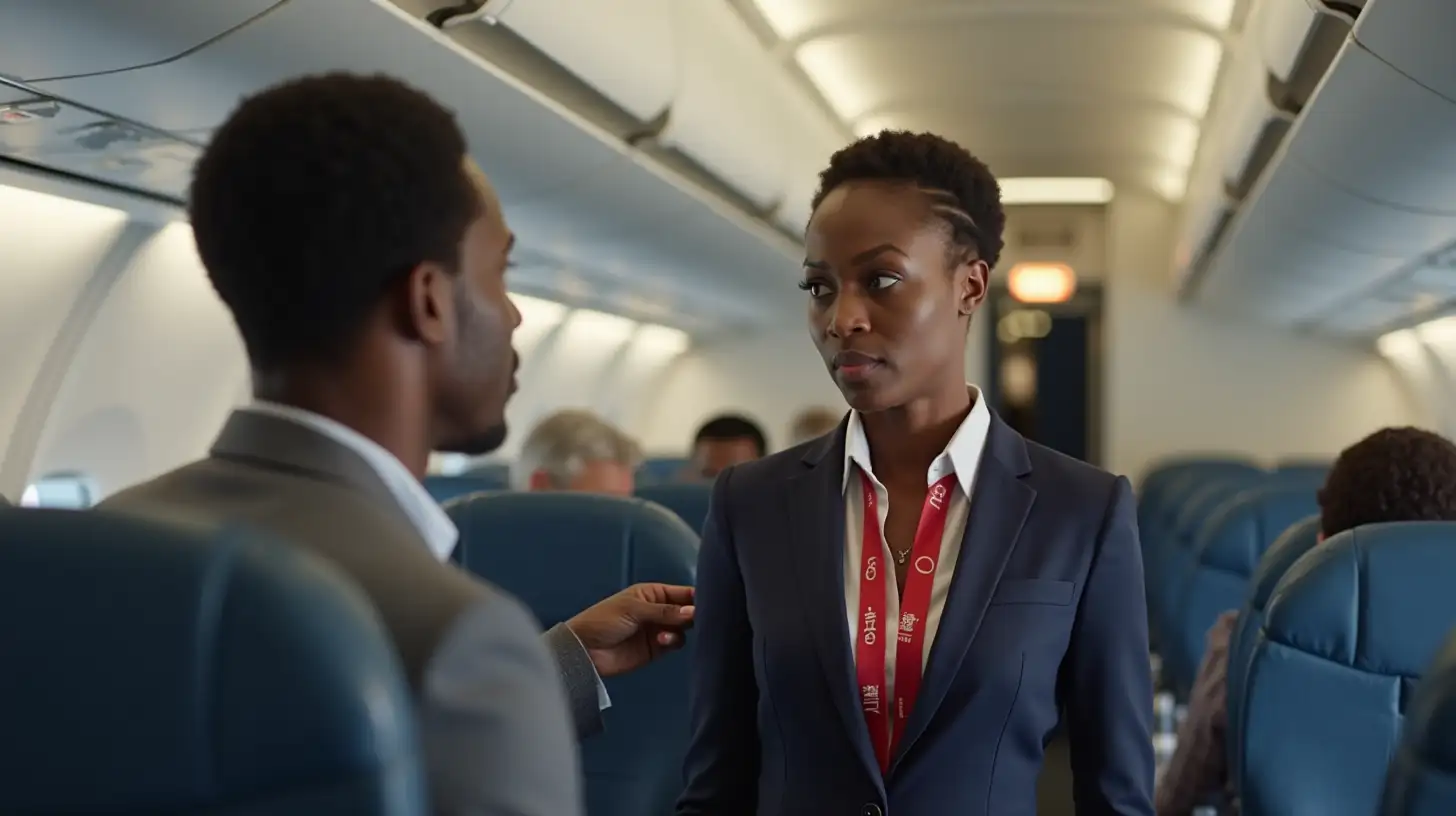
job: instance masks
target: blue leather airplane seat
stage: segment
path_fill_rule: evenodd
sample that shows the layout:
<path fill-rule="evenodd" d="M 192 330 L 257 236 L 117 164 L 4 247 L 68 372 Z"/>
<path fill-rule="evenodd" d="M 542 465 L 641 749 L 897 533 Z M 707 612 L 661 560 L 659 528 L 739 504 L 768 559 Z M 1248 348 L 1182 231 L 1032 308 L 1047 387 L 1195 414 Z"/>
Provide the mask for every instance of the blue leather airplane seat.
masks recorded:
<path fill-rule="evenodd" d="M 466 568 L 520 597 L 546 627 L 567 619 L 592 604 L 637 582 L 694 584 L 699 535 L 668 509 L 637 499 L 567 492 L 488 493 L 470 497 L 447 507 L 461 532 L 461 561 Z M 685 650 L 661 658 L 642 670 L 605 681 L 611 699 L 606 732 L 582 743 L 588 813 L 592 816 L 639 816 L 670 813 L 682 787 L 681 762 L 689 740 L 688 685 L 689 640 Z"/>
<path fill-rule="evenodd" d="M 364 594 L 318 558 L 237 529 L 153 523 L 99 512 L 36 509 L 0 514 L 0 653 L 5 660 L 0 683 L 0 812 L 31 814 L 228 814 L 232 816 L 423 816 L 428 813 L 426 785 L 418 757 L 410 694 L 388 637 Z"/>
<path fill-rule="evenodd" d="M 1245 600 L 1230 640 L 1227 685 L 1228 731 L 1226 741 L 1229 769 L 1235 789 L 1239 787 L 1238 770 L 1238 750 L 1243 740 L 1241 731 L 1244 688 L 1256 635 L 1262 626 L 1269 598 L 1278 582 L 1293 564 L 1317 543 L 1320 529 L 1320 517 L 1316 514 L 1293 524 L 1264 552 L 1250 580 Z"/>
<path fill-rule="evenodd" d="M 701 532 L 707 519 L 712 491 L 712 484 L 663 484 L 639 487 L 636 492 L 637 498 L 656 503 L 670 510 L 680 518 L 694 530 Z"/>
<path fill-rule="evenodd" d="M 1388 763 L 1395 754 L 1406 704 L 1415 683 L 1431 663 L 1456 620 L 1456 594 L 1451 591 L 1450 576 L 1456 573 L 1456 523 L 1409 522 L 1364 526 L 1335 536 L 1301 556 L 1274 588 L 1249 666 L 1240 729 L 1240 797 L 1244 816 L 1315 813 L 1325 816 L 1362 816 L 1378 811 Z"/>
<path fill-rule="evenodd" d="M 1182 578 L 1171 600 L 1177 625 L 1164 650 L 1164 660 L 1173 662 L 1173 676 L 1186 684 L 1175 690 L 1185 696 L 1195 677 L 1205 646 L 1207 632 L 1223 612 L 1239 609 L 1245 601 L 1252 575 L 1266 549 L 1292 524 L 1319 510 L 1315 492 L 1307 487 L 1293 487 L 1275 483 L 1244 491 L 1218 509 L 1205 524 L 1195 544 L 1192 568 Z"/>

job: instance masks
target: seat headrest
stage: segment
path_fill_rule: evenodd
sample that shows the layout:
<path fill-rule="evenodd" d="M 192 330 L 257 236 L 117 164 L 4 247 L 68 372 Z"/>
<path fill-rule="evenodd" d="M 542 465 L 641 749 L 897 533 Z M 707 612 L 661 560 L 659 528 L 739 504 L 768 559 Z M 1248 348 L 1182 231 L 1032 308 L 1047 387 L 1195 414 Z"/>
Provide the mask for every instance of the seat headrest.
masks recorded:
<path fill-rule="evenodd" d="M 425 785 L 416 753 L 410 694 L 388 637 L 364 595 L 321 560 L 235 528 L 156 523 L 96 511 L 30 510 L 0 515 L 0 651 L 8 669 L 0 672 L 1 766 L 0 813 L 305 813 L 422 814 L 427 812 Z"/>
<path fill-rule="evenodd" d="M 428 475 L 423 480 L 424 487 L 437 503 L 443 504 L 479 492 L 504 490 L 509 489 L 508 478 L 504 479 L 493 476 L 461 475 L 448 476 L 444 475 Z"/>
<path fill-rule="evenodd" d="M 547 627 L 580 612 L 583 603 L 603 598 L 633 584 L 648 580 L 692 585 L 694 581 L 698 544 L 698 534 L 670 511 L 640 499 L 572 492 L 487 493 L 468 497 L 446 507 L 460 531 L 461 564 L 470 571 L 498 583 L 521 598 Z"/>
<path fill-rule="evenodd" d="M 644 460 L 637 469 L 636 478 L 640 485 L 649 485 L 664 484 L 672 482 L 688 464 L 689 459 L 678 457 L 657 457 Z"/>
<path fill-rule="evenodd" d="M 712 495 L 713 484 L 665 484 L 644 486 L 637 489 L 636 496 L 641 499 L 659 504 L 670 510 L 696 531 L 701 531 L 707 519 Z"/>
<path fill-rule="evenodd" d="M 1252 575 L 1268 546 L 1291 524 L 1319 510 L 1315 491 L 1307 488 L 1272 484 L 1258 486 L 1241 492 L 1218 507 L 1200 531 L 1197 546 L 1199 562 L 1206 566 L 1244 576 Z"/>
<path fill-rule="evenodd" d="M 1261 611 L 1266 607 L 1270 596 L 1278 582 L 1295 562 L 1317 543 L 1320 530 L 1320 518 L 1317 514 L 1291 524 L 1269 547 L 1259 561 L 1253 573 L 1250 588 L 1250 606 Z"/>
<path fill-rule="evenodd" d="M 1267 606 L 1264 630 L 1268 640 L 1340 665 L 1389 676 L 1419 677 L 1433 658 L 1456 617 L 1456 600 L 1450 590 L 1450 576 L 1456 575 L 1456 522 L 1404 522 L 1362 526 L 1336 535 L 1298 560 L 1275 588 Z M 1444 598 L 1454 598 L 1447 608 L 1432 606 Z"/>
<path fill-rule="evenodd" d="M 1192 538 L 1215 509 L 1230 498 L 1244 490 L 1264 483 L 1268 476 L 1266 472 L 1252 473 L 1228 473 L 1209 478 L 1200 478 L 1189 482 L 1185 491 L 1169 497 L 1174 503 L 1174 530 L 1180 534 Z"/>
<path fill-rule="evenodd" d="M 1288 461 L 1279 463 L 1274 470 L 1275 474 L 1300 477 L 1312 481 L 1323 483 L 1332 466 L 1332 462 L 1320 461 Z"/>
<path fill-rule="evenodd" d="M 479 479 L 496 484 L 496 489 L 504 489 L 510 485 L 511 467 L 509 463 L 501 462 L 490 462 L 480 464 L 466 469 L 459 475 Z"/>

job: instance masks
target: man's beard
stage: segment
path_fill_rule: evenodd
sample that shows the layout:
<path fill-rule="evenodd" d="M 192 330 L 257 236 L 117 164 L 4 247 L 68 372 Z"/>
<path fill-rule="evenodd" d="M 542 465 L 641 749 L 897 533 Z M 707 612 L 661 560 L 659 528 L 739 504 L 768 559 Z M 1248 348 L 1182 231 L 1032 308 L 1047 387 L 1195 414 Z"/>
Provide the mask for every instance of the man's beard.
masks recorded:
<path fill-rule="evenodd" d="M 441 450 L 445 452 L 463 454 L 471 456 L 482 456 L 498 450 L 506 441 L 508 434 L 508 427 L 504 422 L 494 427 L 473 436 L 456 441 L 447 442 Z"/>

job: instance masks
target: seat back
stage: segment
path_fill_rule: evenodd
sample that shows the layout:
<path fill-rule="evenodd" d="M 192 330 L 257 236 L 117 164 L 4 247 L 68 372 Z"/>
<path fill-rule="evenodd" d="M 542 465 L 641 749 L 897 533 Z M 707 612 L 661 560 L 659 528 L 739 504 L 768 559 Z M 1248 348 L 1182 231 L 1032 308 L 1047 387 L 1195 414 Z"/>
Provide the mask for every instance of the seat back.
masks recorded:
<path fill-rule="evenodd" d="M 581 493 L 483 493 L 448 507 L 461 532 L 462 565 L 520 597 L 545 625 L 550 626 L 635 583 L 649 581 L 690 585 L 694 584 L 699 536 L 668 510 L 642 500 Z M 630 674 L 605 680 L 611 699 L 606 732 L 583 743 L 582 753 L 588 811 L 593 816 L 639 816 L 670 813 L 682 786 L 681 763 L 689 739 L 688 686 L 689 647 Z"/>
<path fill-rule="evenodd" d="M 1414 684 L 1434 658 L 1456 618 L 1456 594 L 1451 591 L 1450 576 L 1456 573 L 1456 523 L 1409 522 L 1366 526 L 1336 535 L 1300 558 L 1276 585 L 1250 663 L 1245 691 L 1240 756 L 1241 800 L 1246 816 L 1300 813 L 1361 816 L 1378 811 L 1386 770 L 1398 743 L 1404 706 Z"/>
<path fill-rule="evenodd" d="M 486 462 L 466 469 L 461 475 L 483 480 L 495 485 L 492 489 L 508 489 L 511 483 L 511 465 L 506 462 Z"/>
<path fill-rule="evenodd" d="M 1456 635 L 1452 635 L 1418 685 L 1408 709 L 1400 746 L 1387 776 L 1380 816 L 1448 816 L 1456 812 Z"/>
<path fill-rule="evenodd" d="M 1164 644 L 1176 637 L 1177 627 L 1175 594 L 1179 588 L 1179 579 L 1192 569 L 1194 557 L 1193 544 L 1197 534 L 1216 509 L 1245 489 L 1264 483 L 1268 474 L 1261 472 L 1231 472 L 1205 478 L 1195 477 L 1168 496 L 1177 503 L 1177 509 L 1162 541 L 1149 549 L 1145 566 L 1152 620 L 1158 630 L 1159 643 Z"/>
<path fill-rule="evenodd" d="M 295 816 L 330 814 L 422 816 L 428 812 L 424 776 L 419 765 L 409 692 L 390 641 L 367 598 L 333 569 L 306 553 L 233 528 L 165 525 L 102 513 L 34 509 L 0 515 L 0 652 L 6 662 L 0 683 L 0 812 L 33 814 L 142 813 Z"/>
<path fill-rule="evenodd" d="M 701 531 L 707 519 L 712 491 L 712 484 L 662 484 L 637 488 L 636 494 L 638 498 L 658 504 L 670 510 L 695 531 Z"/>
<path fill-rule="evenodd" d="M 643 460 L 636 473 L 636 481 L 639 486 L 673 483 L 688 464 L 688 459 L 680 457 L 656 457 Z"/>
<path fill-rule="evenodd" d="M 1277 583 L 1294 563 L 1317 543 L 1320 526 L 1320 516 L 1314 515 L 1293 524 L 1264 552 L 1250 579 L 1244 603 L 1230 641 L 1226 687 L 1228 728 L 1226 743 L 1229 769 L 1235 789 L 1239 787 L 1239 749 L 1242 743 L 1243 702 L 1249 664 L 1257 634 L 1262 626 L 1268 601 Z"/>
<path fill-rule="evenodd" d="M 1164 658 L 1175 663 L 1172 675 L 1191 685 L 1204 650 L 1207 632 L 1223 612 L 1240 608 L 1245 600 L 1252 575 L 1266 549 L 1292 524 L 1319 510 L 1314 489 L 1273 483 L 1242 491 L 1220 506 L 1206 522 L 1195 543 L 1191 569 L 1178 580 L 1179 589 L 1169 600 L 1178 624 L 1171 639 L 1164 642 Z"/>
<path fill-rule="evenodd" d="M 509 490 L 508 478 L 501 478 L 500 474 L 474 475 L 463 474 L 455 475 L 445 475 L 433 474 L 425 477 L 422 482 L 427 491 L 438 503 L 443 504 L 453 500 L 479 492 Z"/>

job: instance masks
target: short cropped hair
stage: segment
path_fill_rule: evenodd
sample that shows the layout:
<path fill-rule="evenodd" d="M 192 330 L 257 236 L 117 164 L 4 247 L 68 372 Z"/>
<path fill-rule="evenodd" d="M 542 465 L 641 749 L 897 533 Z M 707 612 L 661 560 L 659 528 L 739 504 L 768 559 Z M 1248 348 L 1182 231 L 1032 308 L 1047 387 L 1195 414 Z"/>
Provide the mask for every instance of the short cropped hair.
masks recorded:
<path fill-rule="evenodd" d="M 434 261 L 454 270 L 465 230 L 479 214 L 483 201 L 464 171 L 466 143 L 452 113 L 421 92 L 389 77 L 333 73 L 286 81 L 244 100 L 215 134 L 197 164 L 190 192 L 189 213 L 199 254 L 215 290 L 233 314 L 254 369 L 329 359 L 345 350 L 389 288 L 422 262 Z"/>
<path fill-rule="evenodd" d="M 529 489 L 531 475 L 539 471 L 545 473 L 552 486 L 564 490 L 589 462 L 610 462 L 634 469 L 642 462 L 641 448 L 631 437 L 591 412 L 582 410 L 562 410 L 548 417 L 534 428 L 524 443 L 516 466 L 511 469 L 518 489 Z"/>
<path fill-rule="evenodd" d="M 803 411 L 796 416 L 790 428 L 791 445 L 800 444 L 824 435 L 836 429 L 842 418 L 842 413 L 823 407 L 812 407 Z"/>
<path fill-rule="evenodd" d="M 765 434 L 758 424 L 745 416 L 729 414 L 715 417 L 709 420 L 698 429 L 694 437 L 694 445 L 704 441 L 722 441 L 745 438 L 753 440 L 760 457 L 767 454 L 767 443 Z"/>
<path fill-rule="evenodd" d="M 950 230 L 952 248 L 960 254 L 975 253 L 991 267 L 996 265 L 1004 246 L 1005 215 L 999 184 L 987 165 L 958 144 L 935 134 L 887 130 L 861 139 L 833 154 L 828 167 L 820 175 L 820 184 L 811 204 L 815 210 L 829 193 L 844 183 L 863 180 L 903 182 L 915 185 L 929 198 L 935 214 L 946 222 Z"/>
<path fill-rule="evenodd" d="M 1337 458 L 1318 497 L 1321 513 L 1321 531 L 1328 537 L 1365 524 L 1402 521 L 1456 521 L 1456 444 L 1438 434 L 1413 427 L 1396 427 L 1379 430 L 1344 450 Z"/>

